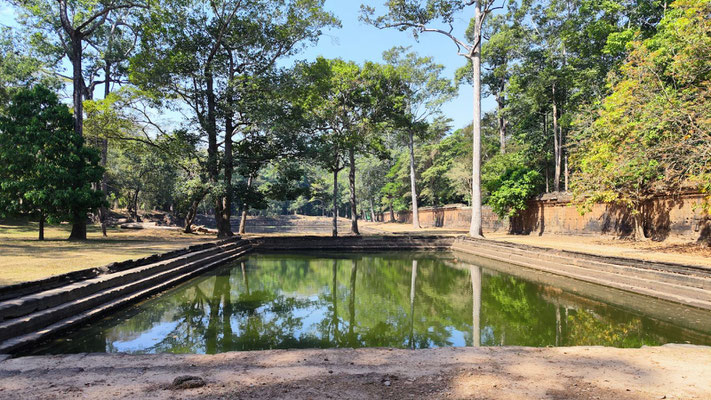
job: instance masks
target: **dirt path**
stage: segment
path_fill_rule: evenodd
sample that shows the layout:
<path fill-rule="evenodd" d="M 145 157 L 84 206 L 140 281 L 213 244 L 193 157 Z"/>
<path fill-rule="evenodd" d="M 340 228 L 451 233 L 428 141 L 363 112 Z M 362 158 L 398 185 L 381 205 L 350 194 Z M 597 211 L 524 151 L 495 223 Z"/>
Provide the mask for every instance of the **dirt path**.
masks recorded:
<path fill-rule="evenodd" d="M 300 350 L 226 353 L 212 356 L 198 355 L 82 355 L 27 357 L 0 362 L 0 399 L 63 399 L 67 398 L 126 399 L 210 399 L 217 398 L 240 399 L 260 398 L 293 399 L 408 399 L 412 398 L 461 399 L 711 399 L 711 348 L 685 345 L 668 345 L 638 349 L 621 349 L 597 347 L 553 348 L 447 348 L 411 351 L 382 349 Z M 206 386 L 189 389 L 171 388 L 171 382 L 180 375 L 199 376 L 205 380 Z"/>
<path fill-rule="evenodd" d="M 628 240 L 622 240 L 599 236 L 525 235 L 511 235 L 499 233 L 493 233 L 486 236 L 491 240 L 518 243 L 533 246 L 586 253 L 614 257 L 622 257 L 634 259 L 711 267 L 711 249 L 703 245 L 674 238 L 670 238 L 662 242 L 649 241 L 643 242 L 636 242 Z"/>
<path fill-rule="evenodd" d="M 659 262 L 664 262 L 711 267 L 711 248 L 701 244 L 680 238 L 669 238 L 662 242 L 650 241 L 640 242 L 618 239 L 608 236 L 591 235 L 587 236 L 565 235 L 514 235 L 498 232 L 486 232 L 485 237 L 490 240 L 523 244 L 533 246 L 586 253 L 605 256 L 627 258 Z M 372 223 L 362 222 L 365 233 L 428 234 L 453 235 L 467 235 L 467 229 L 428 228 L 417 230 L 413 230 L 411 225 L 398 223 Z"/>

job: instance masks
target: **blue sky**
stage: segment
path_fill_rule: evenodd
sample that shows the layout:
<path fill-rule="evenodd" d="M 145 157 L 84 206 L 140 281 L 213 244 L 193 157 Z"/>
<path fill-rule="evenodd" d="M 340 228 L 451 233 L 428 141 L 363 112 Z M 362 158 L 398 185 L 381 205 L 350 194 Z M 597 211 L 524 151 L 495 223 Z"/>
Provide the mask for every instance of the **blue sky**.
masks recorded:
<path fill-rule="evenodd" d="M 421 34 L 416 42 L 411 32 L 401 32 L 395 29 L 380 30 L 359 21 L 361 2 L 376 7 L 376 13 L 384 11 L 383 0 L 358 1 L 344 0 L 326 0 L 326 8 L 337 16 L 343 25 L 340 29 L 330 29 L 325 31 L 317 46 L 306 49 L 297 59 L 313 59 L 320 55 L 329 58 L 341 58 L 361 63 L 367 60 L 374 61 L 382 61 L 382 52 L 396 46 L 412 46 L 412 50 L 423 56 L 431 56 L 436 62 L 445 66 L 445 75 L 453 79 L 456 70 L 465 64 L 465 58 L 458 55 L 456 47 L 450 39 L 443 35 L 434 33 Z M 453 120 L 453 128 L 460 128 L 471 122 L 473 115 L 472 107 L 473 101 L 472 87 L 464 83 L 459 89 L 459 95 L 443 107 L 444 114 Z M 470 20 L 469 16 L 462 14 L 455 22 L 455 32 L 462 36 Z M 493 98 L 485 98 L 482 106 L 483 112 L 494 109 L 495 105 Z"/>
<path fill-rule="evenodd" d="M 420 35 L 417 42 L 410 32 L 401 32 L 394 29 L 380 30 L 359 21 L 361 1 L 341 0 L 326 0 L 326 8 L 338 17 L 342 24 L 341 28 L 326 30 L 317 45 L 309 48 L 294 58 L 312 60 L 319 56 L 330 58 L 340 58 L 361 63 L 365 61 L 382 61 L 382 52 L 396 46 L 412 46 L 412 49 L 422 56 L 431 56 L 436 62 L 445 66 L 446 77 L 453 78 L 456 70 L 465 64 L 465 59 L 457 54 L 456 48 L 450 39 L 440 34 L 428 33 Z M 443 113 L 453 120 L 453 128 L 461 128 L 472 121 L 472 103 L 473 99 L 471 86 L 465 84 L 459 87 L 459 96 L 443 106 Z M 11 6 L 0 0 L 0 24 L 12 26 L 16 25 Z M 471 16 L 463 14 L 455 22 L 455 32 L 461 36 Z M 384 0 L 371 0 L 363 2 L 376 8 L 376 12 L 383 10 Z M 484 98 L 482 108 L 484 112 L 494 109 L 495 104 L 492 98 Z"/>

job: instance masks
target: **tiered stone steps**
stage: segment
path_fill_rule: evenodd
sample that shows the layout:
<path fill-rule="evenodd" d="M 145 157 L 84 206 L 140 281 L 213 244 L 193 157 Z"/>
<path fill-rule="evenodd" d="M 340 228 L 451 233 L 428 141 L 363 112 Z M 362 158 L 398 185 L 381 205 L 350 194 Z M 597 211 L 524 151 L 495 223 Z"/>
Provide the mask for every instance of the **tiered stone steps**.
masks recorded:
<path fill-rule="evenodd" d="M 576 253 L 543 249 L 498 242 L 465 238 L 458 238 L 452 246 L 452 250 L 470 254 L 588 282 L 701 308 L 711 310 L 711 269 L 662 263 L 643 262 L 628 259 L 601 257 Z"/>
<path fill-rule="evenodd" d="M 167 289 L 219 265 L 238 258 L 252 250 L 252 243 L 238 238 L 234 238 L 199 251 L 192 252 L 118 272 L 102 274 L 92 278 L 11 298 L 0 302 L 0 354 L 12 352 L 112 310 L 142 299 L 150 295 Z"/>
<path fill-rule="evenodd" d="M 259 251 L 331 251 L 388 251 L 411 250 L 442 251 L 448 251 L 454 241 L 454 237 L 427 235 L 390 235 L 374 236 L 346 236 L 335 238 L 323 236 L 298 236 L 285 238 L 281 237 L 261 237 L 253 238 L 252 242 Z"/>

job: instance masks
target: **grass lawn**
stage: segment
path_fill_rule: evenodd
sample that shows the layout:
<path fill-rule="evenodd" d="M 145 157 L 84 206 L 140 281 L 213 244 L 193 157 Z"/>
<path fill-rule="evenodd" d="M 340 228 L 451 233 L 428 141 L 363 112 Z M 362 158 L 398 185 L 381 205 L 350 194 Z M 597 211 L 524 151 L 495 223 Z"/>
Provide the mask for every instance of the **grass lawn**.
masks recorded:
<path fill-rule="evenodd" d="M 50 276 L 103 265 L 114 262 L 137 258 L 168 251 L 215 239 L 213 235 L 193 235 L 183 234 L 176 230 L 153 229 L 135 230 L 109 229 L 105 239 L 102 235 L 99 226 L 88 226 L 88 240 L 84 242 L 67 241 L 71 229 L 70 225 L 47 226 L 45 230 L 45 242 L 38 241 L 38 223 L 31 222 L 0 221 L 0 286 L 45 278 Z"/>

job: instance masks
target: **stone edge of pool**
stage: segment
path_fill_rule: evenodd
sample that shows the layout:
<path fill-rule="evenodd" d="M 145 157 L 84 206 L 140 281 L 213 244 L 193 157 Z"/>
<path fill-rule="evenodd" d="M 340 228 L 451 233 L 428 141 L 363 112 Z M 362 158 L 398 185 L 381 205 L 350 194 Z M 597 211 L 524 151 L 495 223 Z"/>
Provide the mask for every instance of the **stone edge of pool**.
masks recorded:
<path fill-rule="evenodd" d="M 392 251 L 407 250 L 452 251 L 459 260 L 475 262 L 479 257 L 606 287 L 682 304 L 704 310 L 711 310 L 711 271 L 701 267 L 664 263 L 655 263 L 538 248 L 529 246 L 459 237 L 430 235 L 382 235 L 378 236 L 348 236 L 336 238 L 315 236 L 233 238 L 156 255 L 139 260 L 130 260 L 113 267 L 94 268 L 44 280 L 0 289 L 0 353 L 14 354 L 38 342 L 46 340 L 72 328 L 171 287 L 216 267 L 244 256 L 253 251 L 268 252 L 299 251 Z M 14 289 L 16 297 L 8 296 Z"/>

